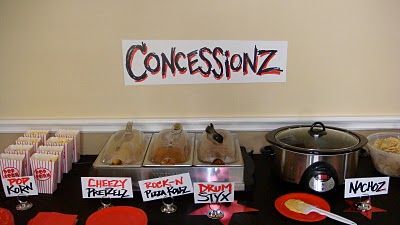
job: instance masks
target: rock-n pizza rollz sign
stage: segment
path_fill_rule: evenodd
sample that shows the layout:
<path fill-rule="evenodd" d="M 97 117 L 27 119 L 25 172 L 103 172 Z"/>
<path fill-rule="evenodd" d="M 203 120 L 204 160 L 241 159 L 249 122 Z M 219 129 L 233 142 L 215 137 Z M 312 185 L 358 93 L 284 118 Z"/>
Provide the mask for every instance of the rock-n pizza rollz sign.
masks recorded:
<path fill-rule="evenodd" d="M 157 40 L 125 40 L 122 42 L 123 52 L 124 77 L 125 85 L 171 84 L 225 83 L 279 82 L 286 82 L 287 42 L 283 41 L 201 41 Z"/>

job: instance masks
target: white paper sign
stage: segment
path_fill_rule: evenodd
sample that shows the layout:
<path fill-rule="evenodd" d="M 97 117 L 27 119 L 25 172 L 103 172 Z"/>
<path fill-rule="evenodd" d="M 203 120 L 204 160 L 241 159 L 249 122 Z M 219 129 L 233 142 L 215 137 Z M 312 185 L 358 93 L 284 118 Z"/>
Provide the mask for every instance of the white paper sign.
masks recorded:
<path fill-rule="evenodd" d="M 132 182 L 130 177 L 81 177 L 82 197 L 85 198 L 100 198 L 104 197 L 115 198 L 133 198 L 132 186 Z"/>
<path fill-rule="evenodd" d="M 234 183 L 232 182 L 197 182 L 193 184 L 194 193 L 194 197 L 195 203 L 214 203 L 233 202 L 234 200 Z"/>
<path fill-rule="evenodd" d="M 389 177 L 371 177 L 369 178 L 361 178 L 345 179 L 345 193 L 344 198 L 363 197 L 361 196 L 370 195 L 381 195 L 386 194 L 388 193 L 389 185 Z"/>
<path fill-rule="evenodd" d="M 20 177 L 6 178 L 2 179 L 3 188 L 5 193 L 6 198 L 7 197 L 15 197 L 21 195 L 31 196 L 32 195 L 38 195 L 38 189 L 35 180 L 33 176 L 23 176 L 25 177 Z"/>
<path fill-rule="evenodd" d="M 151 179 L 139 181 L 139 185 L 142 195 L 143 201 L 148 201 L 160 199 L 188 194 L 193 193 L 193 188 L 189 172 L 181 174 L 170 176 L 162 177 Z"/>
<path fill-rule="evenodd" d="M 174 84 L 193 84 L 216 83 L 248 83 L 271 82 L 286 82 L 287 46 L 287 41 L 244 41 L 222 40 L 215 41 L 210 40 L 122 40 L 123 68 L 125 85 L 151 85 Z"/>

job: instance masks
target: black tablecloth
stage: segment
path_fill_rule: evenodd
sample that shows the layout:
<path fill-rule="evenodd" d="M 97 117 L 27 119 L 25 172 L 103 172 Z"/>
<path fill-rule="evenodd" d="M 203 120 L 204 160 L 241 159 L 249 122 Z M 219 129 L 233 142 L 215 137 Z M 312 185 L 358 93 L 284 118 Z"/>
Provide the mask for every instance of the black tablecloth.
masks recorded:
<path fill-rule="evenodd" d="M 25 224 L 39 212 L 43 211 L 58 212 L 78 215 L 78 225 L 83 225 L 90 214 L 96 211 L 100 205 L 99 199 L 81 199 L 81 193 L 80 176 L 91 176 L 91 165 L 96 156 L 83 156 L 79 163 L 74 164 L 72 171 L 64 176 L 63 181 L 53 195 L 43 194 L 30 197 L 29 200 L 34 203 L 34 207 L 27 211 L 20 212 L 15 210 L 16 198 L 5 198 L 4 193 L 0 193 L 0 207 L 9 209 L 14 215 L 16 224 L 21 225 Z M 233 216 L 230 224 L 245 225 L 253 224 L 268 225 L 279 225 L 304 224 L 282 216 L 274 207 L 274 202 L 276 198 L 286 193 L 302 191 L 300 186 L 279 181 L 271 172 L 272 160 L 271 156 L 257 155 L 252 155 L 255 164 L 254 184 L 245 191 L 235 193 L 235 198 L 239 203 L 261 210 L 258 212 L 238 213 Z M 389 195 L 373 196 L 372 201 L 373 205 L 388 210 L 383 213 L 374 213 L 371 221 L 359 213 L 348 213 L 343 210 L 347 208 L 343 194 L 343 186 L 328 194 L 319 195 L 330 203 L 332 212 L 343 216 L 361 225 L 394 225 L 399 224 L 400 200 L 400 178 L 390 178 Z M 175 198 L 175 202 L 179 209 L 176 213 L 168 215 L 160 212 L 161 201 L 142 202 L 140 192 L 134 192 L 134 199 L 121 199 L 113 200 L 113 205 L 127 205 L 141 208 L 148 214 L 149 224 L 182 225 L 191 224 L 195 225 L 214 224 L 222 224 L 218 221 L 213 221 L 204 216 L 191 216 L 187 214 L 203 206 L 193 204 L 193 195 L 180 196 Z M 382 176 L 374 168 L 369 158 L 360 158 L 358 172 L 358 177 Z M 312 223 L 317 225 L 342 224 L 328 218 L 320 222 Z"/>

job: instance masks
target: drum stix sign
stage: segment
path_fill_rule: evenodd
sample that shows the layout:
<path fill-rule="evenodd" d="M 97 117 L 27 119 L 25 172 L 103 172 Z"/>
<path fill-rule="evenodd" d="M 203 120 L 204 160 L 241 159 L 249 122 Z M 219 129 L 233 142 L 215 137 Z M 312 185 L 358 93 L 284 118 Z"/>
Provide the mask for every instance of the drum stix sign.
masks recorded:
<path fill-rule="evenodd" d="M 221 41 L 157 40 L 122 40 L 123 60 L 123 66 L 125 85 L 148 85 L 171 84 L 233 83 L 277 82 L 286 82 L 287 41 Z"/>
<path fill-rule="evenodd" d="M 196 182 L 193 184 L 194 192 L 194 199 L 195 203 L 214 203 L 233 202 L 234 200 L 234 183 L 232 182 Z"/>

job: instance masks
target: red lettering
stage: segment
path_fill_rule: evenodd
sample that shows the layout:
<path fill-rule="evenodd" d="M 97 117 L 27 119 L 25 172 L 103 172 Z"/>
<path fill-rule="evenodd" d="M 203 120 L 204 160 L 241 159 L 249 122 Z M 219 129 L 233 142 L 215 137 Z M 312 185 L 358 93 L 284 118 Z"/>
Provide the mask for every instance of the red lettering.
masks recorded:
<path fill-rule="evenodd" d="M 175 180 L 175 184 L 178 185 L 182 185 L 183 183 L 183 177 L 179 177 L 181 178 Z"/>
<path fill-rule="evenodd" d="M 25 184 L 29 181 L 29 177 L 23 177 L 21 178 L 11 178 L 7 179 L 10 185 L 16 184 L 18 185 Z"/>
<path fill-rule="evenodd" d="M 125 184 L 127 180 L 128 179 L 123 179 L 125 180 L 120 180 L 121 186 L 123 188 L 125 188 Z"/>
<path fill-rule="evenodd" d="M 171 185 L 169 179 L 164 179 L 166 180 L 162 180 L 153 182 L 145 182 L 144 184 L 146 189 L 153 188 L 162 188 L 167 186 L 170 187 Z"/>
<path fill-rule="evenodd" d="M 16 179 L 14 178 L 10 178 L 8 179 L 7 179 L 10 185 L 13 185 L 16 181 Z"/>
<path fill-rule="evenodd" d="M 215 184 L 201 184 L 200 182 L 199 187 L 199 192 L 211 192 L 216 193 L 225 191 L 232 192 L 232 185 L 231 183 L 227 184 L 213 185 Z"/>
<path fill-rule="evenodd" d="M 95 185 L 96 181 L 95 180 L 91 178 L 91 179 L 88 180 L 88 187 L 96 187 L 96 183 Z"/>
<path fill-rule="evenodd" d="M 90 178 L 88 181 L 88 187 L 120 187 L 124 188 L 126 183 L 127 179 L 121 180 L 97 180 L 93 178 Z"/>

